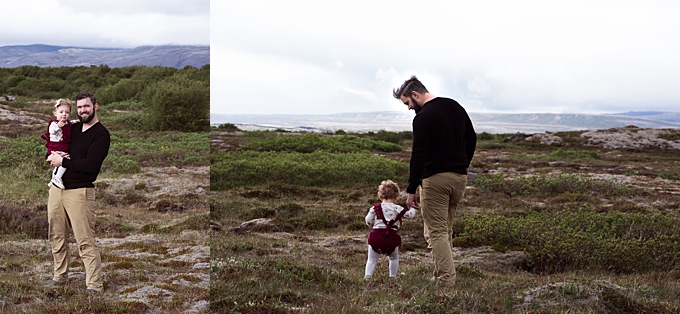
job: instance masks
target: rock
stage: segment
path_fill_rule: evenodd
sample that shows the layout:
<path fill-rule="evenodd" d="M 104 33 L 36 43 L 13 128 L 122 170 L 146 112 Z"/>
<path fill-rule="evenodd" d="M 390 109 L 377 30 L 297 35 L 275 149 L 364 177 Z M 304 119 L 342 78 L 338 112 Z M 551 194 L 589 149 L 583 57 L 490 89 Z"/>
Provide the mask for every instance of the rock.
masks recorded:
<path fill-rule="evenodd" d="M 552 134 L 546 133 L 537 133 L 525 139 L 525 141 L 530 141 L 538 143 L 545 145 L 558 146 L 562 146 L 564 145 L 564 141 L 562 138 Z"/>
<path fill-rule="evenodd" d="M 171 202 L 167 200 L 160 200 L 155 202 L 155 204 L 151 206 L 153 208 L 159 212 L 164 213 L 169 211 L 176 212 L 183 212 L 186 208 L 183 206 L 178 204 L 174 204 Z"/>
<path fill-rule="evenodd" d="M 641 149 L 653 147 L 664 149 L 673 149 L 680 150 L 680 143 L 676 141 L 670 141 L 660 137 L 663 134 L 668 134 L 669 130 L 657 129 L 621 128 L 616 128 L 605 130 L 595 130 L 584 132 L 580 136 L 583 140 L 583 144 L 589 146 L 594 146 L 606 148 L 621 149 Z"/>
<path fill-rule="evenodd" d="M 517 133 L 503 140 L 503 142 L 518 142 L 526 140 L 528 137 L 532 136 L 532 134 L 518 133 Z"/>
<path fill-rule="evenodd" d="M 467 179 L 468 183 L 472 183 L 476 182 L 477 176 L 478 176 L 477 173 L 471 172 L 470 171 L 467 175 Z"/>
<path fill-rule="evenodd" d="M 251 229 L 266 227 L 276 227 L 272 219 L 268 218 L 257 218 L 259 219 L 255 219 L 248 221 L 242 223 L 239 228 L 242 229 L 253 230 Z"/>
<path fill-rule="evenodd" d="M 212 230 L 219 231 L 223 229 L 223 226 L 218 222 L 214 221 L 210 221 L 210 227 Z"/>
<path fill-rule="evenodd" d="M 512 272 L 525 266 L 527 258 L 526 252 L 520 251 L 515 251 L 499 252 L 488 246 L 487 246 L 468 249 L 455 249 L 453 253 L 456 266 L 466 266 L 491 272 L 502 273 Z"/>

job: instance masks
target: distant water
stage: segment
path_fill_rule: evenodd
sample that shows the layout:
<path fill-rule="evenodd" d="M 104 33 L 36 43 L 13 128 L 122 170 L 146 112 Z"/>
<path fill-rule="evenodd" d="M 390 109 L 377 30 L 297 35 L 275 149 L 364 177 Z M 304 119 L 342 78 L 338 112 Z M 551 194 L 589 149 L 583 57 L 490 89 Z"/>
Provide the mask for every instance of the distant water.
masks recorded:
<path fill-rule="evenodd" d="M 292 131 L 333 132 L 340 130 L 356 132 L 365 132 L 382 130 L 395 132 L 412 130 L 411 122 L 414 116 L 413 112 L 370 112 L 366 113 L 348 113 L 328 115 L 262 115 L 240 114 L 231 115 L 221 114 L 210 114 L 210 125 L 217 125 L 225 123 L 232 123 L 244 130 L 282 129 Z M 503 133 L 531 133 L 569 131 L 596 129 L 602 129 L 632 125 L 647 128 L 680 128 L 680 123 L 674 122 L 653 120 L 627 116 L 594 115 L 576 114 L 489 114 L 469 113 L 476 132 Z"/>

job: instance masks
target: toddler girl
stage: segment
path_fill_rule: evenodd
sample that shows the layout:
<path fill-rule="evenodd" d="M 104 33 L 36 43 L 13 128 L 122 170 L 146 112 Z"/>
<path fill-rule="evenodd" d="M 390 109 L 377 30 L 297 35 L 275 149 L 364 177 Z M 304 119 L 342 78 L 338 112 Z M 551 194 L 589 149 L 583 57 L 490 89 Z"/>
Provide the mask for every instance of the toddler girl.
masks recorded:
<path fill-rule="evenodd" d="M 399 205 L 395 204 L 400 192 L 399 188 L 396 183 L 390 180 L 386 180 L 381 183 L 378 190 L 378 196 L 383 203 L 373 205 L 365 218 L 366 223 L 373 228 L 368 237 L 368 258 L 365 270 L 365 280 L 370 279 L 375 269 L 376 264 L 381 254 L 387 255 L 389 260 L 389 278 L 396 278 L 398 270 L 398 248 L 401 243 L 401 238 L 397 232 L 401 224 L 401 218 L 411 218 L 415 217 L 416 209 L 412 208 L 408 211 Z"/>
<path fill-rule="evenodd" d="M 60 99 L 56 102 L 53 113 L 56 119 L 52 119 L 49 123 L 48 128 L 48 132 L 44 133 L 41 137 L 47 141 L 45 145 L 47 148 L 47 157 L 54 151 L 68 152 L 71 130 L 71 123 L 68 119 L 71 113 L 71 103 L 67 100 Z M 61 178 L 67 169 L 61 167 L 57 167 L 53 172 L 50 184 L 55 186 L 61 189 L 65 189 Z"/>

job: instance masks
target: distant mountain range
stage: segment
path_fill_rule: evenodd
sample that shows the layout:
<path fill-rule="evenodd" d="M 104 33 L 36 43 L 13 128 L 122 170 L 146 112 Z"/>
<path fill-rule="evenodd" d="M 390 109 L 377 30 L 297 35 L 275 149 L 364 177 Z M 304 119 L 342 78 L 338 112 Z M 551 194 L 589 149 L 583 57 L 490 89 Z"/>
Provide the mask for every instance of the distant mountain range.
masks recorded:
<path fill-rule="evenodd" d="M 629 113 L 605 115 L 577 114 L 556 114 L 546 113 L 504 114 L 470 113 L 470 117 L 477 132 L 502 133 L 514 133 L 519 132 L 528 133 L 604 129 L 633 125 L 643 128 L 680 128 L 680 112 L 630 112 Z M 320 132 L 340 130 L 362 132 L 383 130 L 390 131 L 401 131 L 410 130 L 414 112 L 386 112 L 345 113 L 326 115 L 282 115 L 210 114 L 210 125 L 217 125 L 225 123 L 232 123 L 245 130 L 264 129 L 304 130 Z"/>
<path fill-rule="evenodd" d="M 198 68 L 210 62 L 210 46 L 182 46 L 178 45 L 160 46 L 142 46 L 134 48 L 91 48 L 34 44 L 36 45 L 27 45 L 5 46 L 0 47 L 0 67 L 11 68 L 25 65 L 45 67 L 78 66 L 85 66 L 106 64 L 111 67 L 120 67 L 138 65 L 182 68 L 188 65 Z"/>

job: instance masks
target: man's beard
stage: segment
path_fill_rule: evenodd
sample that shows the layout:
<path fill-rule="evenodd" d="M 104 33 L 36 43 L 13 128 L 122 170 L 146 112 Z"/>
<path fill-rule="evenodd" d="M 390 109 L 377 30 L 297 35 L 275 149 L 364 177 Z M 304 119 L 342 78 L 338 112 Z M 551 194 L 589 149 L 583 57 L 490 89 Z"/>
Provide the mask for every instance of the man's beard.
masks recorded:
<path fill-rule="evenodd" d="M 417 103 L 413 97 L 414 96 L 410 96 L 411 100 L 411 103 L 416 114 L 418 114 L 423 107 Z"/>
<path fill-rule="evenodd" d="M 81 123 L 89 123 L 94 117 L 96 113 L 96 110 L 93 109 L 92 113 L 89 115 L 87 119 L 83 119 L 79 114 L 78 117 Z"/>

